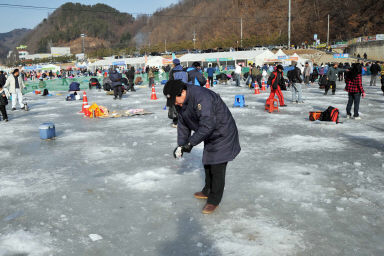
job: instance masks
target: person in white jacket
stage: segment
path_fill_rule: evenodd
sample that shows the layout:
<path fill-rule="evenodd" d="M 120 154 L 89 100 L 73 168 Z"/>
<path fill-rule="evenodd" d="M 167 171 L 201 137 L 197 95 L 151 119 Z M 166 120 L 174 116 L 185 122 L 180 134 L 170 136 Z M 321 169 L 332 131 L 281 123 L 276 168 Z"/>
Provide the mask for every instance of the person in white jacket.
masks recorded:
<path fill-rule="evenodd" d="M 240 64 L 241 65 L 236 64 L 235 69 L 236 81 L 235 79 L 236 83 L 236 87 L 237 85 L 239 88 L 241 79 L 242 65 Z"/>
<path fill-rule="evenodd" d="M 19 74 L 19 69 L 15 69 L 12 73 L 12 75 L 9 75 L 4 86 L 4 88 L 8 89 L 8 90 L 12 96 L 12 111 L 16 110 L 16 107 L 18 101 L 20 106 L 21 110 L 26 110 L 26 107 L 24 103 L 23 98 L 22 91 L 25 87 L 22 77 Z"/>

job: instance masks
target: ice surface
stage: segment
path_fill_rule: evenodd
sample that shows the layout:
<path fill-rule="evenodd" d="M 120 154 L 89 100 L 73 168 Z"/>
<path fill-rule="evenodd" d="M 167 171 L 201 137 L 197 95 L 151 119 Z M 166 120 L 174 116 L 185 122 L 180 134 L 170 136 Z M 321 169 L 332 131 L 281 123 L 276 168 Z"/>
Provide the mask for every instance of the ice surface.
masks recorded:
<path fill-rule="evenodd" d="M 345 120 L 346 93 L 340 89 L 335 96 L 325 96 L 316 88 L 304 89 L 304 105 L 290 104 L 291 92 L 284 92 L 288 106 L 271 115 L 263 110 L 267 94 L 254 95 L 251 89 L 217 85 L 213 90 L 219 93 L 230 107 L 239 129 L 242 152 L 227 168 L 226 187 L 222 203 L 214 214 L 206 216 L 200 213 L 205 201 L 193 199 L 193 193 L 201 189 L 204 182 L 204 171 L 201 161 L 203 145 L 199 145 L 178 161 L 172 157 L 176 145 L 176 129 L 170 127 L 161 86 L 156 88 L 160 100 L 150 101 L 150 89 L 138 88 L 137 92 L 125 95 L 122 101 L 113 101 L 112 97 L 96 91 L 87 92 L 89 101 L 117 110 L 143 108 L 153 115 L 114 119 L 87 119 L 80 115 L 81 101 L 66 102 L 63 96 L 43 97 L 30 94 L 26 96 L 31 108 L 29 112 L 9 111 L 10 121 L 6 123 L 0 122 L 0 256 L 49 256 L 85 255 L 214 256 L 337 255 L 384 255 L 384 190 L 383 134 L 384 126 L 384 99 L 378 87 L 369 87 L 367 78 L 363 78 L 368 97 L 361 101 L 361 121 Z M 342 124 L 336 124 L 308 121 L 308 111 L 325 109 L 331 105 L 339 108 Z M 55 122 L 57 138 L 51 141 L 40 141 L 38 125 L 48 121 Z M 232 108 L 235 94 L 244 94 L 248 108 Z M 344 88 L 343 83 L 338 83 L 338 88 Z"/>

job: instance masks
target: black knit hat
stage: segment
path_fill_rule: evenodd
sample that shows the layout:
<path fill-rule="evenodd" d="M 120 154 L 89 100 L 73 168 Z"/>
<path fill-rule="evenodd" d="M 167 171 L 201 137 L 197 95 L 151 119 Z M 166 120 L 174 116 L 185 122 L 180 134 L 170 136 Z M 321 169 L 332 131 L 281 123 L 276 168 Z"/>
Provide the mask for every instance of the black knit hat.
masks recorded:
<path fill-rule="evenodd" d="M 163 89 L 163 93 L 167 98 L 167 105 L 168 107 L 175 104 L 175 102 L 176 96 L 180 96 L 183 90 L 187 90 L 187 87 L 185 83 L 180 80 L 169 80 L 165 85 Z"/>

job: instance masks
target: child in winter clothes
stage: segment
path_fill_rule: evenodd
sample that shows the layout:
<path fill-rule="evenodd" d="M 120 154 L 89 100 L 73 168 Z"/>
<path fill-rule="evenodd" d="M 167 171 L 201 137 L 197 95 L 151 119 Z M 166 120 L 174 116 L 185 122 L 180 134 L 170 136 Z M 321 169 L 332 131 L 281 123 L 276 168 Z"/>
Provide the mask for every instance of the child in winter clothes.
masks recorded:
<path fill-rule="evenodd" d="M 8 120 L 8 118 L 6 110 L 6 106 L 8 103 L 9 94 L 7 90 L 1 87 L 0 88 L 0 111 L 2 114 L 3 119 L 6 123 Z"/>

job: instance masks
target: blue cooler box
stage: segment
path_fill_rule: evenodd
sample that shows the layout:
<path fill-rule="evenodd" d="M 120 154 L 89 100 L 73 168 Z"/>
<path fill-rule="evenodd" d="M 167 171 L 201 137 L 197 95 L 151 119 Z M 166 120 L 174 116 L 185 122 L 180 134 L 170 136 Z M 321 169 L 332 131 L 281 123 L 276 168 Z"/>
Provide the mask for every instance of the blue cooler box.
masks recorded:
<path fill-rule="evenodd" d="M 55 130 L 55 125 L 52 123 L 44 123 L 39 126 L 40 134 L 40 138 L 44 140 L 48 139 L 52 139 L 52 138 L 56 137 Z"/>

